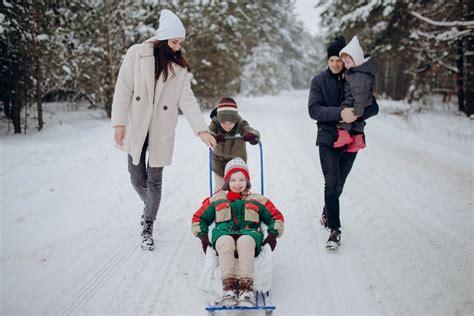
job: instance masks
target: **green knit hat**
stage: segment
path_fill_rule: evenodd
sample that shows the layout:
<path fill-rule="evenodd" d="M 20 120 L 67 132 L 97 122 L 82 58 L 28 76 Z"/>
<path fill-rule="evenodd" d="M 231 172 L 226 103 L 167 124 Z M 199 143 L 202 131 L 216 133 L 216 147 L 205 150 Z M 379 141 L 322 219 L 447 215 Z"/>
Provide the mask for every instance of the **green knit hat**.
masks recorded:
<path fill-rule="evenodd" d="M 238 121 L 239 117 L 235 100 L 229 97 L 225 97 L 223 98 L 222 98 L 217 107 L 217 119 L 221 122 L 231 122 L 235 123 Z"/>

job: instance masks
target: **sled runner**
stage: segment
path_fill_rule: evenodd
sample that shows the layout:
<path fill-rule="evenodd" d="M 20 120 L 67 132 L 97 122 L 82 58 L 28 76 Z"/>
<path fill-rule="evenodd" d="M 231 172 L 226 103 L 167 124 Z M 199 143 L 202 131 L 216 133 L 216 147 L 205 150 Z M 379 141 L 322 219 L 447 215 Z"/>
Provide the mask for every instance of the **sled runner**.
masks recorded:
<path fill-rule="evenodd" d="M 205 307 L 209 315 L 215 315 L 216 311 L 246 311 L 255 310 L 259 311 L 260 310 L 265 311 L 266 315 L 271 315 L 276 306 L 270 305 L 270 292 L 268 291 L 264 293 L 260 291 L 256 291 L 256 306 L 251 307 L 239 306 L 226 307 L 222 306 L 213 306 Z"/>

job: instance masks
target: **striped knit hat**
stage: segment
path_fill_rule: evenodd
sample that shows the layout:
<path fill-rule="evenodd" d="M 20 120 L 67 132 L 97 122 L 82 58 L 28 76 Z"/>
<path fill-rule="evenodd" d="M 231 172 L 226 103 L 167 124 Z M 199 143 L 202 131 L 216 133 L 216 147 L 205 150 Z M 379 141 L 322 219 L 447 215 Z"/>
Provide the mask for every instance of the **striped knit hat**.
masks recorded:
<path fill-rule="evenodd" d="M 229 97 L 225 97 L 223 98 L 222 98 L 217 107 L 217 119 L 221 122 L 231 122 L 235 123 L 238 121 L 239 117 L 235 100 Z"/>
<path fill-rule="evenodd" d="M 229 190 L 229 181 L 232 174 L 239 171 L 243 173 L 246 178 L 247 182 L 247 191 L 251 186 L 250 181 L 250 177 L 248 167 L 246 163 L 242 158 L 238 157 L 236 157 L 228 162 L 225 167 L 224 178 L 225 184 L 224 182 L 223 189 L 225 190 Z"/>

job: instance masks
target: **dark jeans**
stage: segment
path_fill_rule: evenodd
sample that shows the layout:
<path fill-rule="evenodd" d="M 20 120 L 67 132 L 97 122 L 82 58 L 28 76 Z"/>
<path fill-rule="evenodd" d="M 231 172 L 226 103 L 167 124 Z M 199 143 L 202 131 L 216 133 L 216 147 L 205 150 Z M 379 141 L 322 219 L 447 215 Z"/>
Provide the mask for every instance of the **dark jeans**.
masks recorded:
<path fill-rule="evenodd" d="M 132 185 L 145 205 L 144 210 L 144 219 L 150 221 L 154 221 L 160 204 L 162 191 L 162 177 L 163 167 L 151 167 L 147 164 L 145 166 L 146 153 L 148 145 L 148 138 L 147 136 L 141 153 L 139 165 L 134 165 L 132 161 L 132 157 L 128 154 L 128 168 Z"/>
<path fill-rule="evenodd" d="M 340 213 L 339 198 L 342 193 L 344 184 L 356 157 L 357 153 L 349 153 L 344 151 L 345 147 L 339 148 L 335 148 L 325 145 L 319 146 L 320 161 L 325 180 L 324 194 L 325 196 L 325 203 L 324 212 L 328 221 L 328 227 L 331 229 L 338 229 L 341 227 L 339 213 Z"/>

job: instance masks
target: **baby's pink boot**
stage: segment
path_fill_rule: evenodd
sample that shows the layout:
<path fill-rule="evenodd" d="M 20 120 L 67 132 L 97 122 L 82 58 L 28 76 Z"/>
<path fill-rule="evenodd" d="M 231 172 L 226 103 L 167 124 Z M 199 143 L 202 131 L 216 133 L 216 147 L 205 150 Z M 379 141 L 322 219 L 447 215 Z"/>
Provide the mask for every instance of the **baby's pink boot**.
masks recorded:
<path fill-rule="evenodd" d="M 333 145 L 334 148 L 339 148 L 344 146 L 353 142 L 353 140 L 348 130 L 338 129 L 338 138 L 337 140 Z"/>

